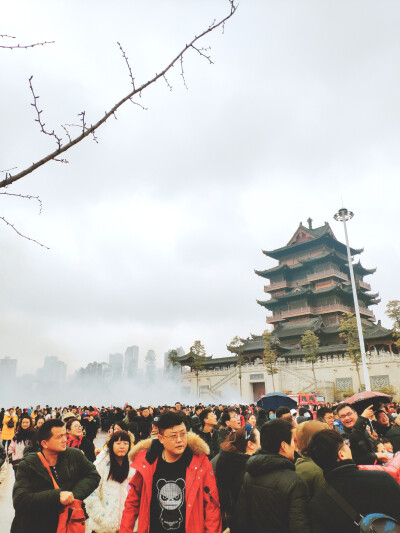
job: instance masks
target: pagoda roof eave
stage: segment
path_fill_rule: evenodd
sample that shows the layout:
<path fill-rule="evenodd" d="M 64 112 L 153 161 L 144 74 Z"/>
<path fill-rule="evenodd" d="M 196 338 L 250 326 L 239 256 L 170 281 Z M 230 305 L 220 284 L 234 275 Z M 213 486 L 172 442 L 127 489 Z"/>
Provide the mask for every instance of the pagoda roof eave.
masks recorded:
<path fill-rule="evenodd" d="M 357 263 L 353 264 L 353 269 L 361 273 L 363 276 L 368 275 L 375 273 L 377 269 L 376 268 L 368 269 L 362 266 L 361 262 L 359 260 Z"/>
<path fill-rule="evenodd" d="M 319 236 L 296 244 L 288 245 L 271 251 L 263 250 L 263 254 L 269 257 L 274 259 L 278 259 L 283 256 L 313 244 L 318 243 L 326 239 L 333 241 L 334 245 L 340 247 L 344 250 L 346 250 L 346 245 L 337 240 L 336 238 L 327 232 L 326 232 Z M 351 255 L 357 255 L 363 252 L 363 248 L 359 249 L 351 248 L 350 247 Z"/>

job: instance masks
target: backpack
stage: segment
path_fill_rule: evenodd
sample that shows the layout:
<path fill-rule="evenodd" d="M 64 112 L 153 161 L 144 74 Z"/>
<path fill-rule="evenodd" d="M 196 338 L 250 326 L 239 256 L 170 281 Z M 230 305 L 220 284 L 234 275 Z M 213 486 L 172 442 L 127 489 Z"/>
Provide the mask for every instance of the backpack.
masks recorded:
<path fill-rule="evenodd" d="M 325 488 L 328 494 L 351 519 L 359 528 L 360 533 L 400 533 L 400 522 L 393 518 L 381 513 L 373 513 L 363 516 L 354 509 L 331 485 L 327 484 Z"/>
<path fill-rule="evenodd" d="M 7 427 L 9 428 L 13 428 L 14 426 L 14 422 L 12 418 L 10 418 L 10 419 L 7 423 Z"/>
<path fill-rule="evenodd" d="M 364 517 L 359 524 L 360 528 L 360 533 L 396 533 L 400 532 L 400 526 L 399 522 L 392 518 L 386 515 L 378 513 L 371 513 Z"/>

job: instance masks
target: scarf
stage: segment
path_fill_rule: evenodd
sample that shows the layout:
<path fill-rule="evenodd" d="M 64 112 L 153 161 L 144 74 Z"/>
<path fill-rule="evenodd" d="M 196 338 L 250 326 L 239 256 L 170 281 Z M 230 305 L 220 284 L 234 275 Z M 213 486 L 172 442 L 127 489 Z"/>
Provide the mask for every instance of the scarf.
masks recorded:
<path fill-rule="evenodd" d="M 69 436 L 67 438 L 67 446 L 75 448 L 80 448 L 80 446 L 82 442 L 83 435 L 79 436 L 81 437 L 76 438 Z"/>

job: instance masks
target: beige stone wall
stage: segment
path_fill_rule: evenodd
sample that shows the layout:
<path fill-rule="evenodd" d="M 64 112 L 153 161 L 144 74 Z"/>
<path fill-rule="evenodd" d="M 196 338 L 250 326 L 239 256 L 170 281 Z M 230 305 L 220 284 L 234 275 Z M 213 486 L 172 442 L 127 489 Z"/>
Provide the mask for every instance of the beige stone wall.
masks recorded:
<path fill-rule="evenodd" d="M 246 403 L 253 403 L 253 383 L 265 382 L 266 393 L 273 391 L 272 379 L 265 370 L 260 360 L 254 364 L 242 366 L 242 394 L 240 399 L 238 370 L 234 367 L 229 367 L 217 370 L 204 371 L 200 373 L 199 380 L 200 400 L 206 403 L 242 401 Z M 355 365 L 347 358 L 335 358 L 315 363 L 315 370 L 319 392 L 325 395 L 327 401 L 333 401 L 335 393 L 350 388 L 357 392 L 359 388 L 359 382 Z M 278 373 L 274 377 L 276 391 L 291 391 L 291 393 L 315 391 L 311 364 L 303 362 L 295 363 L 278 363 Z M 368 358 L 368 366 L 372 390 L 376 389 L 383 385 L 390 385 L 394 387 L 397 393 L 400 393 L 400 356 L 373 352 Z M 183 391 L 197 398 L 197 384 L 195 375 L 189 371 L 182 370 L 181 377 L 181 385 Z M 363 383 L 362 369 L 360 368 L 361 379 Z"/>

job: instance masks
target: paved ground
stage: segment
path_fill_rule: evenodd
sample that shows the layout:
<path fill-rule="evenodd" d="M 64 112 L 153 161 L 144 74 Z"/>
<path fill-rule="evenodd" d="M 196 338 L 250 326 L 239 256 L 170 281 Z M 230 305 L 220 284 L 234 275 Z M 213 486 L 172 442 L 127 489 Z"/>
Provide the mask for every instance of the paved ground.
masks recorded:
<path fill-rule="evenodd" d="M 14 511 L 12 503 L 12 489 L 15 478 L 14 473 L 11 466 L 9 465 L 5 480 L 0 485 L 0 533 L 7 533 L 10 531 L 11 525 L 14 515 Z M 100 447 L 104 444 L 107 434 L 104 432 L 99 432 L 95 440 L 95 444 L 96 448 Z"/>

